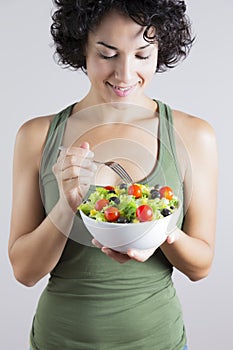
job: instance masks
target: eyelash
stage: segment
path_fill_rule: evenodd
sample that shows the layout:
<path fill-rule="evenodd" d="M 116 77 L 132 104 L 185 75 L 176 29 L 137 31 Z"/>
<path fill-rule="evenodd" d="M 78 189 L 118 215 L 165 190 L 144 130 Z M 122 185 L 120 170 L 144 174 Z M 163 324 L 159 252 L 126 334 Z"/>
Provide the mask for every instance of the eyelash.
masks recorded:
<path fill-rule="evenodd" d="M 99 56 L 103 59 L 107 60 L 112 59 L 116 57 L 116 55 L 112 56 L 106 56 L 102 54 L 99 54 Z"/>
<path fill-rule="evenodd" d="M 141 60 L 144 60 L 149 59 L 150 56 L 138 56 L 136 55 L 137 58 Z"/>
<path fill-rule="evenodd" d="M 100 57 L 105 60 L 109 60 L 117 57 L 117 55 L 110 56 L 106 56 L 102 54 L 99 54 Z M 135 57 L 139 59 L 140 60 L 144 60 L 149 59 L 150 56 L 144 56 L 146 57 L 136 55 Z"/>

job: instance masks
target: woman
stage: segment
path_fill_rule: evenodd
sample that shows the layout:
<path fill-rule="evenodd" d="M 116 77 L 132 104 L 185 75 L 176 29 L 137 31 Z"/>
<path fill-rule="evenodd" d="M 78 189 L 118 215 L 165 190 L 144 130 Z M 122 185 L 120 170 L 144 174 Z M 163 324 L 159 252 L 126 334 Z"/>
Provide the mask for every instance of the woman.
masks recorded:
<path fill-rule="evenodd" d="M 86 72 L 90 82 L 90 90 L 84 98 L 56 115 L 31 119 L 21 127 L 18 133 L 15 146 L 13 200 L 9 254 L 16 279 L 27 286 L 32 286 L 49 272 L 50 276 L 48 284 L 41 296 L 33 322 L 30 339 L 32 349 L 48 350 L 59 349 L 75 350 L 79 349 L 154 350 L 177 350 L 188 349 L 181 308 L 172 281 L 172 271 L 174 266 L 194 282 L 206 277 L 210 269 L 214 253 L 216 210 L 217 156 L 214 132 L 207 122 L 179 111 L 173 111 L 160 101 L 153 100 L 145 94 L 145 89 L 156 71 L 161 72 L 173 66 L 187 55 L 192 44 L 189 21 L 185 14 L 185 5 L 183 1 L 171 0 L 146 1 L 92 1 L 56 0 L 57 10 L 53 16 L 52 33 L 61 63 Z M 89 193 L 91 184 L 115 184 L 119 180 L 105 167 L 98 170 L 92 161 L 103 154 L 103 144 L 113 158 L 117 153 L 112 146 L 117 138 L 119 148 L 126 141 L 133 145 L 136 140 L 142 149 L 146 144 L 148 154 L 153 154 L 153 162 L 147 162 L 145 154 L 139 152 L 132 162 L 125 148 L 120 154 L 125 157 L 124 166 L 137 182 L 153 185 L 165 178 L 179 194 L 184 204 L 184 218 L 174 228 L 161 248 L 142 251 L 128 250 L 126 255 L 102 246 L 97 240 L 92 242 L 79 216 L 75 214 L 78 206 Z"/>

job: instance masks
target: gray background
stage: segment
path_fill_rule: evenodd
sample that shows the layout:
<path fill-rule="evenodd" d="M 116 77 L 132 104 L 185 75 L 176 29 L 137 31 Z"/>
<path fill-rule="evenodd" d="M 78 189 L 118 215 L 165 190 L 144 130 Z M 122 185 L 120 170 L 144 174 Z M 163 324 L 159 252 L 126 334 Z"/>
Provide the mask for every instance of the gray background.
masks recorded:
<path fill-rule="evenodd" d="M 184 276 L 176 271 L 174 279 L 183 307 L 189 341 L 190 350 L 216 350 L 232 348 L 233 303 L 232 298 L 232 245 L 233 241 L 232 222 L 232 160 L 231 145 L 233 124 L 231 103 L 233 99 L 232 88 L 232 80 L 233 76 L 232 59 L 233 54 L 232 43 L 233 28 L 232 24 L 233 6 L 232 0 L 188 0 L 188 12 L 192 19 L 194 31 L 198 37 L 188 59 L 172 71 L 160 75 L 156 75 L 148 91 L 149 95 L 166 102 L 173 107 L 208 120 L 216 130 L 219 152 L 220 172 L 216 254 L 211 272 L 208 278 L 195 283 L 191 282 Z M 21 124 L 32 117 L 54 113 L 71 103 L 80 99 L 87 91 L 89 85 L 86 77 L 81 73 L 62 69 L 54 63 L 49 30 L 52 1 L 30 0 L 0 0 L 0 35 L 1 39 L 0 60 L 1 77 L 0 81 L 1 95 L 1 179 L 0 183 L 1 189 L 0 213 L 1 219 L 0 242 L 0 269 L 1 273 L 0 292 L 0 348 L 6 350 L 27 350 L 29 330 L 39 296 L 47 280 L 47 276 L 33 288 L 26 288 L 15 281 L 9 263 L 7 254 L 11 201 L 12 163 L 13 148 L 16 132 Z"/>

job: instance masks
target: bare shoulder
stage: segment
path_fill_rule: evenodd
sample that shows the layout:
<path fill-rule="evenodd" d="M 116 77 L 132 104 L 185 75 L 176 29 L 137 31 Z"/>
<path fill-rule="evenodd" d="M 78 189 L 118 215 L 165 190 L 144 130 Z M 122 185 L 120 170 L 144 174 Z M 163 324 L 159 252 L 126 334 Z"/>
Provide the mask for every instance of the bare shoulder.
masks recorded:
<path fill-rule="evenodd" d="M 177 110 L 173 110 L 174 127 L 186 145 L 186 146 L 190 146 L 189 149 L 192 145 L 203 147 L 210 146 L 214 146 L 216 142 L 216 138 L 214 129 L 207 121 L 196 116 L 191 115 Z"/>
<path fill-rule="evenodd" d="M 51 115 L 47 116 L 41 116 L 33 118 L 27 121 L 19 128 L 18 135 L 25 134 L 25 132 L 28 136 L 36 131 L 39 133 L 44 131 L 48 131 L 50 124 L 54 117 L 54 115 Z"/>
<path fill-rule="evenodd" d="M 19 129 L 16 136 L 15 149 L 15 153 L 17 154 L 21 153 L 22 154 L 29 159 L 33 159 L 39 165 L 44 146 L 50 125 L 55 115 L 50 115 L 48 116 L 42 116 L 30 119 L 23 124 Z"/>

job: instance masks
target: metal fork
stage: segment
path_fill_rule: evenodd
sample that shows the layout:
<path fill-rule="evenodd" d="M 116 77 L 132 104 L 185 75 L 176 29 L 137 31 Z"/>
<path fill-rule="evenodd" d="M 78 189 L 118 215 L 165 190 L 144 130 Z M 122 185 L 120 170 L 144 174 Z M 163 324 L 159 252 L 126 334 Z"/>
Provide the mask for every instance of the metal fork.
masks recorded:
<path fill-rule="evenodd" d="M 120 176 L 122 180 L 126 183 L 133 183 L 133 181 L 129 174 L 126 171 L 119 163 L 112 161 L 102 162 L 94 160 L 92 161 L 97 164 L 101 164 L 105 165 L 109 167 Z"/>

